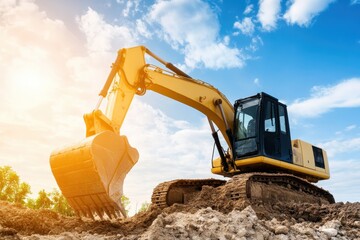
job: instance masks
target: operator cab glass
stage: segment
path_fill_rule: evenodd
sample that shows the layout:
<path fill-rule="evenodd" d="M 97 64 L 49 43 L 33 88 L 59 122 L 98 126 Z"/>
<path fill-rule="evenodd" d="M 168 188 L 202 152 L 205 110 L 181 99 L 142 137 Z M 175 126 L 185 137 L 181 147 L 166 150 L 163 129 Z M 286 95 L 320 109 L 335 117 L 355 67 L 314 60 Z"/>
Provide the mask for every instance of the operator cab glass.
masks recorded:
<path fill-rule="evenodd" d="M 236 106 L 235 125 L 234 146 L 235 152 L 237 157 L 239 157 L 256 154 L 258 153 L 257 140 L 257 129 L 256 125 L 258 118 L 259 99 L 251 99 L 248 101 L 244 101 Z"/>
<path fill-rule="evenodd" d="M 234 151 L 234 155 L 236 159 L 247 158 L 250 156 L 264 156 L 288 162 L 292 162 L 292 158 L 291 141 L 286 106 L 278 101 L 277 99 L 265 93 L 261 93 L 248 98 L 237 100 L 235 104 L 234 135 L 233 147 Z"/>

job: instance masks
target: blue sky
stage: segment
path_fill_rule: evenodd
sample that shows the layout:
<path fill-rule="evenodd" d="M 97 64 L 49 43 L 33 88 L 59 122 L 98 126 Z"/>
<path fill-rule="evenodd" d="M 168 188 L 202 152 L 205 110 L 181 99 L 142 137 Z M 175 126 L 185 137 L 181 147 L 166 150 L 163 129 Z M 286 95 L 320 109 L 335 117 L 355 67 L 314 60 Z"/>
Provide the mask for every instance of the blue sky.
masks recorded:
<path fill-rule="evenodd" d="M 328 152 L 332 178 L 319 184 L 333 193 L 337 201 L 360 201 L 360 92 L 360 0 L 309 0 L 211 1 L 195 0 L 147 1 L 143 0 L 89 1 L 5 0 L 0 3 L 0 64 L 2 91 L 0 98 L 0 164 L 13 166 L 23 179 L 31 184 L 34 193 L 43 188 L 49 190 L 56 186 L 48 162 L 49 155 L 54 148 L 73 143 L 83 138 L 85 125 L 82 121 L 82 114 L 91 111 L 97 102 L 97 94 L 105 80 L 118 49 L 138 45 L 145 45 L 158 55 L 182 68 L 192 76 L 212 84 L 225 94 L 231 101 L 261 92 L 267 92 L 288 105 L 291 123 L 292 138 L 299 138 L 325 148 Z M 176 178 L 192 178 L 217 177 L 210 173 L 210 161 L 213 144 L 206 118 L 192 109 L 153 93 L 149 93 L 145 96 L 136 98 L 121 131 L 140 152 L 140 160 L 127 177 L 124 188 L 126 194 L 132 200 L 134 209 L 144 201 L 150 201 L 151 189 L 161 182 Z"/>

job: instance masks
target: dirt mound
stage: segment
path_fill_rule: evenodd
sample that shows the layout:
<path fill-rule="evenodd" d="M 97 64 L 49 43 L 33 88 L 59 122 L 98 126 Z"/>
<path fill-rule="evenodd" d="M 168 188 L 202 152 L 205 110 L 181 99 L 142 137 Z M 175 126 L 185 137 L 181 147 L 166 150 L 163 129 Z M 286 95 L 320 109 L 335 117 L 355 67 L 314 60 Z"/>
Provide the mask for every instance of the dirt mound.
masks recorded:
<path fill-rule="evenodd" d="M 75 217 L 66 217 L 49 210 L 33 210 L 17 204 L 13 204 L 5 201 L 0 201 L 0 237 L 3 236 L 30 235 L 36 234 L 41 235 L 57 235 L 65 232 L 72 232 L 89 234 L 122 236 L 130 234 L 136 234 L 144 232 L 146 229 L 161 212 L 160 208 L 153 207 L 147 211 L 140 213 L 133 217 L 119 220 L 113 220 L 93 221 L 90 219 L 82 219 Z"/>
<path fill-rule="evenodd" d="M 129 240 L 140 239 L 283 239 L 360 239 L 360 203 L 311 204 L 281 203 L 270 204 L 257 201 L 250 202 L 244 199 L 230 200 L 227 193 L 229 186 L 226 185 L 222 187 L 214 188 L 207 186 L 203 186 L 202 190 L 190 196 L 186 205 L 176 204 L 162 210 L 155 206 L 151 206 L 150 210 L 138 214 L 128 219 L 95 221 L 73 217 L 65 217 L 48 210 L 32 210 L 18 205 L 0 201 L 0 239 L 90 239 L 125 239 Z"/>
<path fill-rule="evenodd" d="M 209 208 L 201 209 L 194 213 L 174 213 L 168 214 L 164 213 L 160 215 L 156 219 L 146 232 L 139 236 L 131 236 L 126 239 L 139 239 L 143 240 L 150 239 L 331 239 L 355 239 L 360 236 L 360 229 L 355 227 L 350 230 L 344 227 L 340 220 L 331 220 L 323 222 L 302 222 L 300 223 L 293 219 L 280 221 L 275 218 L 268 220 L 259 219 L 250 205 L 241 211 L 234 210 L 227 214 L 222 213 Z"/>
<path fill-rule="evenodd" d="M 0 203 L 0 225 L 5 232 L 9 231 L 9 229 L 22 235 L 28 235 L 35 234 L 48 235 L 59 234 L 68 231 L 74 231 L 83 232 L 81 231 L 104 232 L 111 231 L 117 227 L 107 222 L 98 222 L 84 221 L 78 218 L 70 217 L 66 217 L 49 210 L 35 210 L 26 208 L 20 205 L 13 204 L 2 201 Z"/>

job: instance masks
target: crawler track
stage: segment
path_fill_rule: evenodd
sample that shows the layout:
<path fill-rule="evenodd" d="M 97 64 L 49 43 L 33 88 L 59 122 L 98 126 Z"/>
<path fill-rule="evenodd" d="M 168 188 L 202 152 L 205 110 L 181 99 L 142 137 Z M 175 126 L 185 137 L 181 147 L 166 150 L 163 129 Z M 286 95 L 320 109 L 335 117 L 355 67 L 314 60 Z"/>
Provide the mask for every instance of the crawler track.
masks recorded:
<path fill-rule="evenodd" d="M 299 202 L 322 203 L 334 203 L 335 201 L 332 195 L 327 191 L 296 176 L 289 174 L 258 173 L 257 173 L 236 175 L 227 183 L 229 185 L 229 191 L 231 199 L 235 200 L 246 197 L 248 199 L 253 200 L 257 199 L 265 202 L 274 201 Z"/>
<path fill-rule="evenodd" d="M 206 185 L 216 187 L 223 185 L 227 182 L 226 181 L 214 179 L 181 179 L 162 183 L 157 186 L 154 190 L 152 196 L 152 203 L 162 208 L 168 207 L 174 203 L 186 203 L 186 194 L 197 191 L 201 191 L 202 186 Z"/>
<path fill-rule="evenodd" d="M 186 204 L 187 200 L 187 195 L 201 191 L 202 186 L 206 185 L 214 187 L 222 186 L 226 188 L 226 194 L 229 200 L 236 201 L 240 199 L 273 203 L 284 202 L 305 202 L 322 204 L 323 203 L 334 203 L 335 201 L 333 197 L 329 192 L 293 175 L 289 174 L 259 173 L 247 173 L 234 176 L 228 181 L 212 179 L 187 180 L 183 179 L 166 182 L 160 184 L 154 189 L 152 197 L 152 203 L 162 208 L 168 207 L 175 203 L 182 203 Z"/>

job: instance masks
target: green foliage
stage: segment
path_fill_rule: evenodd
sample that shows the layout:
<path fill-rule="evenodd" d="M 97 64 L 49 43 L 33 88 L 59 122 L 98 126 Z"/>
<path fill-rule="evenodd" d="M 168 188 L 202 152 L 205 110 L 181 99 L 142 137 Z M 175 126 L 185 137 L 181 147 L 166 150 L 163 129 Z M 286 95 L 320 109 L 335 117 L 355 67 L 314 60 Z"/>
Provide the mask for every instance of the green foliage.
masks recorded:
<path fill-rule="evenodd" d="M 140 208 L 138 212 L 138 213 L 142 212 L 147 211 L 150 205 L 151 204 L 147 202 L 143 202 L 145 203 L 142 203 Z"/>
<path fill-rule="evenodd" d="M 50 194 L 52 201 L 52 209 L 57 212 L 64 215 L 69 216 L 74 216 L 74 212 L 68 203 L 66 199 L 62 193 L 59 190 L 55 189 Z"/>
<path fill-rule="evenodd" d="M 49 193 L 44 190 L 39 191 L 37 199 L 32 199 L 27 197 L 31 192 L 29 184 L 20 181 L 20 178 L 14 170 L 9 166 L 0 167 L 0 200 L 2 200 L 21 204 L 33 209 L 50 209 L 61 214 L 69 216 L 75 215 L 73 211 L 67 202 L 64 196 L 56 189 Z"/>
<path fill-rule="evenodd" d="M 52 205 L 52 202 L 50 198 L 50 194 L 45 191 L 46 190 L 42 190 L 40 191 L 39 191 L 37 199 L 35 201 L 35 207 L 38 209 L 50 209 Z"/>
<path fill-rule="evenodd" d="M 123 205 L 127 215 L 128 215 L 130 206 L 130 202 L 129 198 L 124 195 L 122 195 L 121 200 L 122 205 Z"/>
<path fill-rule="evenodd" d="M 33 209 L 37 209 L 36 206 L 35 199 L 29 198 L 28 198 L 26 203 L 25 204 L 26 207 Z"/>
<path fill-rule="evenodd" d="M 36 209 L 49 209 L 59 213 L 63 215 L 69 216 L 73 216 L 74 214 L 73 210 L 72 209 L 68 203 L 66 199 L 57 189 L 53 189 L 53 191 L 48 193 L 44 190 L 39 191 L 38 196 L 35 200 L 33 199 L 28 199 L 27 204 L 26 204 L 29 208 Z"/>
<path fill-rule="evenodd" d="M 1 200 L 23 204 L 24 204 L 26 199 L 27 195 L 31 193 L 30 189 L 30 185 L 24 182 L 20 182 L 20 179 L 16 172 L 12 170 L 13 169 L 9 166 L 3 166 L 5 167 L 0 167 L 0 200 Z"/>

